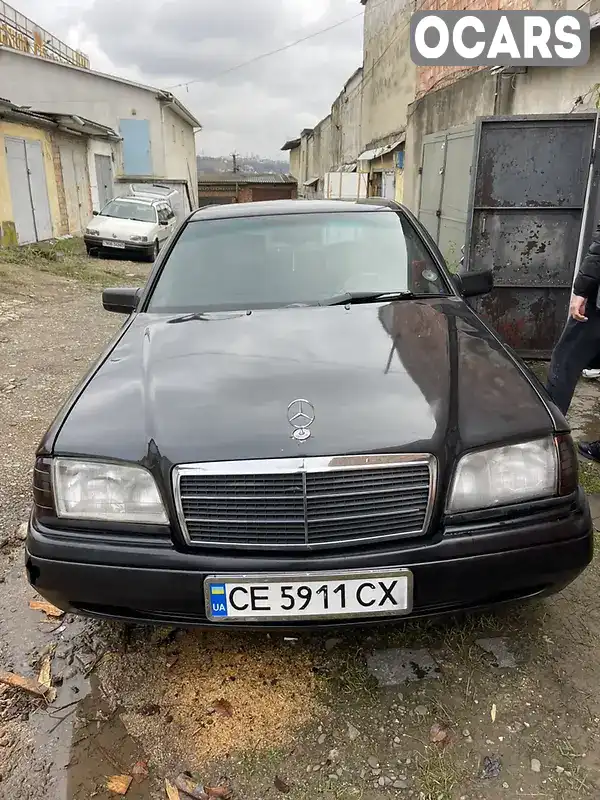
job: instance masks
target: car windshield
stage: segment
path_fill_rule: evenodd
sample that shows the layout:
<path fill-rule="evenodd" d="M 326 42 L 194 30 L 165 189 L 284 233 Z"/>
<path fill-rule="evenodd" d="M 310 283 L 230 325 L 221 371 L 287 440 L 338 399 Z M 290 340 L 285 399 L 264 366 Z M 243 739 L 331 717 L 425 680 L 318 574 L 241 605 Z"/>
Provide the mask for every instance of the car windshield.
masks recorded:
<path fill-rule="evenodd" d="M 303 305 L 325 305 L 348 296 L 376 297 L 377 293 L 445 295 L 449 293 L 447 284 L 418 233 L 403 215 L 390 211 L 369 211 L 310 213 L 203 220 L 193 220 L 185 227 L 167 259 L 153 290 L 147 310 L 152 312 L 187 313 L 216 310 L 246 310 Z"/>
<path fill-rule="evenodd" d="M 116 199 L 108 203 L 102 210 L 100 215 L 103 216 L 124 219 L 129 219 L 144 222 L 152 223 L 156 222 L 156 211 L 154 207 L 146 203 L 139 203 L 131 201 L 125 201 Z"/>

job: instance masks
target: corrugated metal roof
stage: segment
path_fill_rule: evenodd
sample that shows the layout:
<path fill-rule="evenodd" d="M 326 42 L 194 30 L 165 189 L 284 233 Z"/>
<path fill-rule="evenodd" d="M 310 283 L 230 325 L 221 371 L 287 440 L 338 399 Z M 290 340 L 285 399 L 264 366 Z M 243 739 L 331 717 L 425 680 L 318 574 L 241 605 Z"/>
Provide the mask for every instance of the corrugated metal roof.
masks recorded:
<path fill-rule="evenodd" d="M 17 116 L 21 119 L 30 120 L 32 124 L 39 123 L 45 123 L 51 126 L 55 126 L 64 131 L 80 134 L 118 140 L 120 139 L 119 135 L 111 128 L 75 114 L 54 113 L 34 110 L 28 107 L 17 106 L 5 98 L 0 98 L 0 110 L 10 115 Z"/>
<path fill-rule="evenodd" d="M 199 173 L 198 178 L 198 184 L 294 184 L 298 181 L 290 174 L 280 173 L 234 173 L 226 172 L 218 173 Z"/>
<path fill-rule="evenodd" d="M 300 146 L 301 142 L 301 138 L 297 138 L 292 140 L 287 141 L 282 148 L 282 151 L 286 151 L 295 149 Z"/>
<path fill-rule="evenodd" d="M 390 144 L 381 147 L 368 150 L 359 155 L 358 160 L 361 161 L 370 161 L 376 158 L 378 158 L 391 152 L 397 148 L 401 144 L 405 141 L 406 137 L 404 133 L 398 140 Z"/>

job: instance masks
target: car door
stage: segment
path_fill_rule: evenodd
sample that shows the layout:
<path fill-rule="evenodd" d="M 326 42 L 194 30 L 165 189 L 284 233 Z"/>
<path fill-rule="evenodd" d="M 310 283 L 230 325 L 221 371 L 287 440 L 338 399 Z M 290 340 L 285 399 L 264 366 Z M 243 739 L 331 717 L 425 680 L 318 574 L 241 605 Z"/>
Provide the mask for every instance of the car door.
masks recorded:
<path fill-rule="evenodd" d="M 170 234 L 170 230 L 168 214 L 168 207 L 164 204 L 160 204 L 156 206 L 159 224 L 158 237 L 161 247 L 168 238 Z"/>
<path fill-rule="evenodd" d="M 177 225 L 177 218 L 175 213 L 172 207 L 169 203 L 165 203 L 165 217 L 167 221 L 167 238 L 172 234 L 175 229 Z"/>

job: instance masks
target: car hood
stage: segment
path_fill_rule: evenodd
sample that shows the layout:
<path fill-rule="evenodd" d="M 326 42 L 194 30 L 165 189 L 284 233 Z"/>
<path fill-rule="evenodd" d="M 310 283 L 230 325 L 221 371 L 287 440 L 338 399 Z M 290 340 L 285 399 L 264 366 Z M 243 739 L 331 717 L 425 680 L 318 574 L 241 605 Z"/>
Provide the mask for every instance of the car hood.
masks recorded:
<path fill-rule="evenodd" d="M 295 308 L 244 313 L 205 314 L 194 318 L 139 314 L 127 324 L 113 349 L 91 376 L 62 422 L 53 451 L 63 455 L 88 455 L 138 461 L 157 456 L 167 464 L 209 461 L 401 451 L 432 452 L 442 458 L 450 448 L 464 448 L 551 432 L 552 420 L 539 396 L 520 369 L 462 301 L 452 298 L 343 307 Z M 301 443 L 292 438 L 287 406 L 298 398 L 311 402 L 315 415 L 310 438 Z"/>
<path fill-rule="evenodd" d="M 93 218 L 93 220 L 88 226 L 88 230 L 95 230 L 103 237 L 127 238 L 134 235 L 147 236 L 151 234 L 156 225 L 155 223 L 111 217 L 103 217 L 99 216 Z"/>

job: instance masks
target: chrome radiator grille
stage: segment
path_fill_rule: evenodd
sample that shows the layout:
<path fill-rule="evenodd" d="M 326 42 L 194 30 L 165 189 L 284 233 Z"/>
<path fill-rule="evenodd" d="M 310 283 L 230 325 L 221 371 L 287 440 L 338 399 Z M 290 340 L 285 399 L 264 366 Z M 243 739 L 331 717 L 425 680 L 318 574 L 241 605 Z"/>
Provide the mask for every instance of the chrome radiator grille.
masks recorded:
<path fill-rule="evenodd" d="M 435 459 L 428 455 L 403 454 L 249 461 L 188 465 L 174 469 L 174 493 L 183 532 L 188 544 L 248 548 L 322 548 L 346 544 L 359 544 L 369 541 L 422 535 L 426 532 L 435 488 Z"/>

